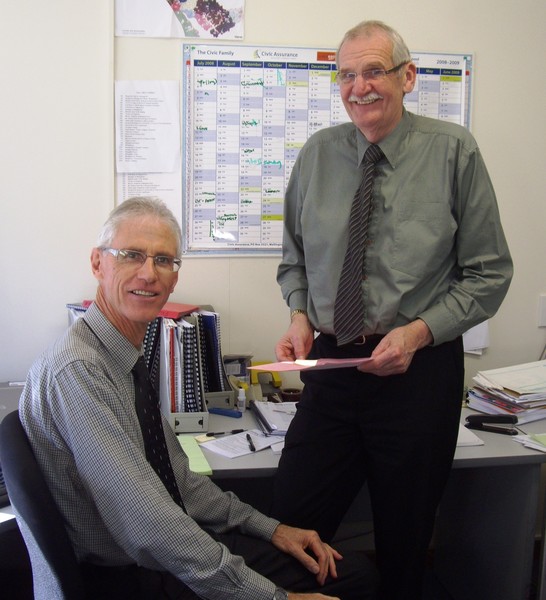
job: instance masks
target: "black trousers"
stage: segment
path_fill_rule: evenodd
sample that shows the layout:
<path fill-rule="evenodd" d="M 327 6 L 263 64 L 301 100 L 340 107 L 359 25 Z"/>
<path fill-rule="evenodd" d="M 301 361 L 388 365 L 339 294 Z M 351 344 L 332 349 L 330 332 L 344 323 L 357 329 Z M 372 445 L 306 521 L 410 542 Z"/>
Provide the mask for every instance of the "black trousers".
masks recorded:
<path fill-rule="evenodd" d="M 417 351 L 406 374 L 386 377 L 364 374 L 353 368 L 302 372 L 304 388 L 297 412 L 287 434 L 276 478 L 271 514 L 283 522 L 317 530 L 326 541 L 331 540 L 348 508 L 364 483 L 368 482 L 373 512 L 376 558 L 381 580 L 381 597 L 387 600 L 420 599 L 427 552 L 433 529 L 436 510 L 450 472 L 456 444 L 463 395 L 464 371 L 462 340 L 458 340 Z M 337 348 L 332 337 L 321 334 L 315 340 L 310 358 L 368 356 L 379 341 L 373 339 L 362 345 L 349 345 Z"/>
<path fill-rule="evenodd" d="M 232 553 L 242 556 L 249 567 L 270 579 L 277 585 L 291 591 L 309 592 L 313 591 L 347 600 L 372 600 L 377 597 L 378 577 L 374 566 L 364 555 L 353 553 L 347 553 L 342 561 L 338 562 L 338 579 L 329 578 L 321 588 L 314 577 L 298 561 L 279 551 L 270 543 L 235 532 L 229 534 L 213 535 L 217 540 L 229 548 Z M 85 563 L 82 567 L 86 590 L 86 597 L 90 600 L 196 600 L 201 598 L 170 573 L 154 571 L 133 565 L 126 567 L 101 567 Z"/>

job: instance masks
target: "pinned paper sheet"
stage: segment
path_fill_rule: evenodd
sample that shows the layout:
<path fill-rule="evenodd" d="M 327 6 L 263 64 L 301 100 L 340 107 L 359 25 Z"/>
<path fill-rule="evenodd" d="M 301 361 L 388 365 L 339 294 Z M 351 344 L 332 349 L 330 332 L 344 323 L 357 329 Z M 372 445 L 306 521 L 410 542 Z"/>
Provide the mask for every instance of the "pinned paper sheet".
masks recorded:
<path fill-rule="evenodd" d="M 166 0 L 115 0 L 115 36 L 147 37 L 183 37 L 184 33 L 181 25 L 170 5 Z"/>
<path fill-rule="evenodd" d="M 244 0 L 222 0 L 218 2 L 182 2 L 171 3 L 166 0 L 115 0 L 115 36 L 150 37 L 244 39 Z"/>
<path fill-rule="evenodd" d="M 479 355 L 483 354 L 483 350 L 489 347 L 489 329 L 488 322 L 486 321 L 473 327 L 463 334 L 463 338 L 464 352 L 466 353 Z"/>
<path fill-rule="evenodd" d="M 167 173 L 177 171 L 181 161 L 180 120 L 179 110 L 180 103 L 178 82 L 171 80 L 120 80 L 115 82 L 115 107 L 116 173 Z"/>

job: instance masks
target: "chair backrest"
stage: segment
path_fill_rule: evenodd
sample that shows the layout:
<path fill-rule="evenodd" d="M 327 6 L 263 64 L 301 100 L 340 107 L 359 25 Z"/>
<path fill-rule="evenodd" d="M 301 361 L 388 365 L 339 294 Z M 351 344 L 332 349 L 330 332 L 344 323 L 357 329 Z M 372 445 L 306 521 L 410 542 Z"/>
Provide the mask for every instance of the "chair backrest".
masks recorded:
<path fill-rule="evenodd" d="M 63 519 L 56 505 L 41 471 L 19 418 L 18 412 L 14 411 L 7 415 L 0 425 L 0 452 L 3 472 L 11 504 L 13 508 L 31 560 L 35 599 L 52 599 L 79 600 L 85 598 L 84 588 L 75 554 L 64 525 Z"/>

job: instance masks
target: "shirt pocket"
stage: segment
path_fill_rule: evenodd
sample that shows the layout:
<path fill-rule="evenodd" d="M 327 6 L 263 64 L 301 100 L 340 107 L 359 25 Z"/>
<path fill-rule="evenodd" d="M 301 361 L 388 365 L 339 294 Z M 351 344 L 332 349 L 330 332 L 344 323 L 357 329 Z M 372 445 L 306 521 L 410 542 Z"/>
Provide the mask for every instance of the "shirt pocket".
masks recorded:
<path fill-rule="evenodd" d="M 449 270 L 453 267 L 450 257 L 453 251 L 457 226 L 452 214 L 448 203 L 423 200 L 405 202 L 399 209 L 395 227 L 392 263 L 392 268 L 411 276 L 420 278 L 432 274 L 436 274 L 443 266 Z"/>

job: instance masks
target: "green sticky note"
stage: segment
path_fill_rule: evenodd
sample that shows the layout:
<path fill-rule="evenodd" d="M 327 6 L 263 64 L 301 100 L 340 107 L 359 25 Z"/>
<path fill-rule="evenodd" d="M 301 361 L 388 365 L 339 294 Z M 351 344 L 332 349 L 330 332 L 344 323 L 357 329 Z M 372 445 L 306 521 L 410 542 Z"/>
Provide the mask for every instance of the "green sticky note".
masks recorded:
<path fill-rule="evenodd" d="M 188 457 L 190 470 L 196 473 L 204 475 L 212 475 L 212 470 L 193 434 L 186 434 L 180 435 L 177 436 L 182 448 Z"/>

